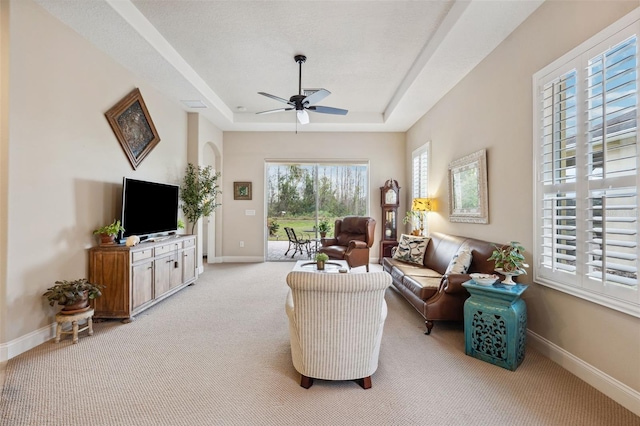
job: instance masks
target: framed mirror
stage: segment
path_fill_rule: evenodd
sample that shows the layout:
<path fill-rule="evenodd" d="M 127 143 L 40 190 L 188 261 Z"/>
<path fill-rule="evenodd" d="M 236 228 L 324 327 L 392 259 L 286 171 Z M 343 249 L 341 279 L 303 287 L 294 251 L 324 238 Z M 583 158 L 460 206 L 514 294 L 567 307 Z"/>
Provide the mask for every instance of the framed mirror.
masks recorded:
<path fill-rule="evenodd" d="M 460 222 L 484 224 L 489 223 L 488 204 L 487 171 L 486 162 L 486 150 L 484 149 L 454 161 L 450 163 L 448 172 L 449 176 L 449 218 L 451 222 Z"/>

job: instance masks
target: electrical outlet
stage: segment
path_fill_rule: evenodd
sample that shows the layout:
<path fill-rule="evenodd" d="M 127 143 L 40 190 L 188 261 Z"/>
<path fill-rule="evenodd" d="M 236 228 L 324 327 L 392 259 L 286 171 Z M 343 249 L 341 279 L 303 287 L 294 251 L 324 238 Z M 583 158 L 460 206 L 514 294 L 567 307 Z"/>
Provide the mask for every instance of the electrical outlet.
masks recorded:
<path fill-rule="evenodd" d="M 243 248 L 244 246 L 244 241 L 240 241 L 240 247 Z"/>

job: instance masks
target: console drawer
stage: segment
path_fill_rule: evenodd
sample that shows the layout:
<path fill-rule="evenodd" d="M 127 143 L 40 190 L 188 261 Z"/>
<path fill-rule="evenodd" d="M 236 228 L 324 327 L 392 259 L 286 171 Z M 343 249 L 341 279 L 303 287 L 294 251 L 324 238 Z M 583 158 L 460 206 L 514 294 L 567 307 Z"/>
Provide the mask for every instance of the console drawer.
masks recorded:
<path fill-rule="evenodd" d="M 174 252 L 182 248 L 182 243 L 180 242 L 176 242 L 178 243 L 172 243 L 160 246 L 155 247 L 155 254 L 156 256 L 168 253 Z"/>
<path fill-rule="evenodd" d="M 195 238 L 191 238 L 187 240 L 186 240 L 183 242 L 184 248 L 190 247 L 195 245 Z"/>
<path fill-rule="evenodd" d="M 152 248 L 149 248 L 144 250 L 132 252 L 132 262 L 136 262 L 142 260 L 151 258 L 153 254 L 153 252 Z"/>

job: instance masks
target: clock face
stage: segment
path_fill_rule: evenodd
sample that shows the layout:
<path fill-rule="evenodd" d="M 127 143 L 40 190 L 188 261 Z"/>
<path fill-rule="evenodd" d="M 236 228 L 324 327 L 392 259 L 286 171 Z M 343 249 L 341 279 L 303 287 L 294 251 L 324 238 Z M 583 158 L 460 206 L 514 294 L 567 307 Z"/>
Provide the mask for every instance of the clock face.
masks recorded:
<path fill-rule="evenodd" d="M 396 204 L 397 202 L 397 195 L 395 191 L 391 189 L 388 189 L 385 194 L 385 203 L 388 204 Z"/>

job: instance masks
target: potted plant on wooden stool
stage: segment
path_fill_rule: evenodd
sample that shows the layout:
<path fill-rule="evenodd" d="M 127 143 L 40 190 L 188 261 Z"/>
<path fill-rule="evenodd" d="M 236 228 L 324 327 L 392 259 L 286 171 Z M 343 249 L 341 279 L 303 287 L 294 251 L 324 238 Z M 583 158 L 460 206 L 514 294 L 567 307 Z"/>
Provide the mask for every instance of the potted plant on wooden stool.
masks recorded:
<path fill-rule="evenodd" d="M 100 236 L 100 245 L 107 245 L 114 244 L 115 238 L 119 232 L 124 232 L 125 230 L 121 225 L 120 220 L 115 220 L 111 224 L 103 226 L 93 231 L 93 234 Z"/>
<path fill-rule="evenodd" d="M 69 281 L 65 280 L 60 281 L 56 281 L 54 286 L 47 289 L 47 291 L 42 295 L 48 299 L 50 306 L 54 306 L 55 303 L 63 307 L 60 313 L 67 314 L 73 314 L 85 311 L 89 309 L 89 301 L 102 295 L 101 289 L 105 285 L 89 283 L 86 278 Z"/>

